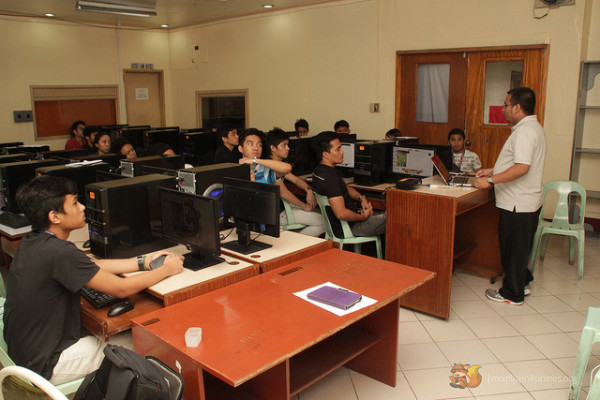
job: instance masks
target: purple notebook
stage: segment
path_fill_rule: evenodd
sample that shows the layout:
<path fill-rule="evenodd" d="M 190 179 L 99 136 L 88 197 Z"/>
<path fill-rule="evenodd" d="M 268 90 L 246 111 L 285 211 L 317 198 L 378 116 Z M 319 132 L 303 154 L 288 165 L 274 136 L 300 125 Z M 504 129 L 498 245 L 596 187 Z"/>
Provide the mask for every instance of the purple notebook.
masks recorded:
<path fill-rule="evenodd" d="M 328 286 L 324 286 L 307 294 L 307 297 L 312 300 L 336 307 L 341 309 L 346 310 L 362 300 L 362 295 L 349 291 L 346 289 Z"/>

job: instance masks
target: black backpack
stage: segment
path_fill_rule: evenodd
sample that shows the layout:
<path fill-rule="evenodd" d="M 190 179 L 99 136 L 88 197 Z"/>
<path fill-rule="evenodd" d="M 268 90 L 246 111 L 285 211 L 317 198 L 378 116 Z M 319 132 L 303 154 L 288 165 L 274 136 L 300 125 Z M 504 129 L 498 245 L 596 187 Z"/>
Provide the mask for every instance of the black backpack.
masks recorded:
<path fill-rule="evenodd" d="M 75 394 L 74 400 L 179 400 L 183 391 L 183 382 L 180 375 L 159 360 L 151 357 L 146 358 L 121 346 L 116 346 L 108 344 L 104 350 L 105 357 L 98 370 L 88 374 Z"/>

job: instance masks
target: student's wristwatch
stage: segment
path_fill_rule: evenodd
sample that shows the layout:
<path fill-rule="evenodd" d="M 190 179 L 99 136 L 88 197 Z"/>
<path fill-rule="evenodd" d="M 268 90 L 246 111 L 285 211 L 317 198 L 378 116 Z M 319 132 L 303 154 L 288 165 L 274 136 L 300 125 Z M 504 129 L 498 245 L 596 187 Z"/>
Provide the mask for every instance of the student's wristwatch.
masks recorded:
<path fill-rule="evenodd" d="M 492 176 L 488 176 L 487 179 L 488 182 L 492 185 L 494 185 L 494 183 L 492 179 Z"/>
<path fill-rule="evenodd" d="M 252 159 L 252 163 L 253 165 L 257 165 L 257 157 L 253 157 Z"/>
<path fill-rule="evenodd" d="M 144 263 L 145 265 L 145 256 L 137 256 L 137 262 L 139 271 L 145 271 L 146 269 Z"/>

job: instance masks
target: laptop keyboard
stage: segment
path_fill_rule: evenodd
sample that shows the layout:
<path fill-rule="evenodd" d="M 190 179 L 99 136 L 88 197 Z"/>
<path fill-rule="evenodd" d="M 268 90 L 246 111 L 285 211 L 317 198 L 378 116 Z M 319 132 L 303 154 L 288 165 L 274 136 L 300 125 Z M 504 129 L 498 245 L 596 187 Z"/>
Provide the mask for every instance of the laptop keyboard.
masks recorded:
<path fill-rule="evenodd" d="M 453 177 L 451 182 L 454 184 L 463 184 L 468 183 L 469 179 L 469 177 L 463 176 L 456 176 L 454 177 Z"/>

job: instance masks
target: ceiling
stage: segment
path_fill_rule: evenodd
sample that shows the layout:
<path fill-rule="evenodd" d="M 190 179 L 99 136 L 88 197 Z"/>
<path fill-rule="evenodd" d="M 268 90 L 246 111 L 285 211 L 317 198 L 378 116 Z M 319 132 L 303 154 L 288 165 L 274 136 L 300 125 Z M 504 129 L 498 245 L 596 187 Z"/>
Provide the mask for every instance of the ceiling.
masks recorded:
<path fill-rule="evenodd" d="M 54 19 L 87 24 L 98 24 L 116 26 L 120 23 L 122 27 L 161 29 L 161 25 L 167 24 L 169 29 L 195 25 L 213 21 L 253 14 L 273 12 L 273 11 L 334 1 L 336 0 L 155 0 L 157 15 L 150 17 L 125 16 L 94 12 L 76 10 L 76 0 L 1 0 L 0 5 L 0 15 L 30 16 L 48 18 L 43 15 L 50 12 L 55 14 Z M 133 2 L 137 4 L 153 4 L 154 0 L 104 0 L 115 2 Z M 264 9 L 262 4 L 274 4 L 272 9 Z"/>

